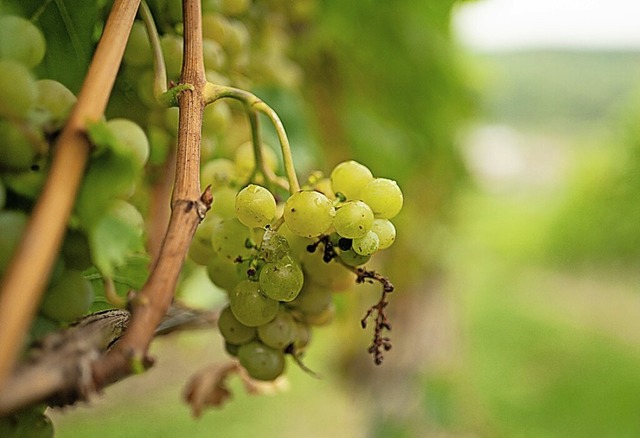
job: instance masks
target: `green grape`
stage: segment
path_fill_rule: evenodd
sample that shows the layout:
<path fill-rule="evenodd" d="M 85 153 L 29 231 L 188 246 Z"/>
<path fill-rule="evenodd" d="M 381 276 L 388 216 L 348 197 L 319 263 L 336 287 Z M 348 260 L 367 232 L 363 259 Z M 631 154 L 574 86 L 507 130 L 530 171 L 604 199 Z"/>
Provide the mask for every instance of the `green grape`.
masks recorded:
<path fill-rule="evenodd" d="M 28 68 L 17 62 L 10 60 L 0 60 L 0 117 L 15 118 L 24 118 L 30 110 L 34 107 L 37 97 L 37 89 L 35 84 L 35 80 Z"/>
<path fill-rule="evenodd" d="M 251 4 L 251 0 L 221 0 L 220 6 L 222 13 L 228 16 L 234 16 L 244 14 L 249 8 Z"/>
<path fill-rule="evenodd" d="M 252 142 L 245 142 L 238 147 L 235 152 L 234 159 L 238 176 L 243 179 L 249 178 L 252 174 L 255 168 L 255 156 Z M 278 165 L 278 159 L 274 151 L 269 147 L 265 145 L 262 145 L 262 151 L 265 167 L 275 172 Z"/>
<path fill-rule="evenodd" d="M 270 347 L 282 350 L 295 341 L 297 333 L 296 323 L 291 314 L 286 311 L 281 309 L 276 315 L 274 319 L 266 324 L 262 325 L 257 328 L 258 337 L 264 344 Z"/>
<path fill-rule="evenodd" d="M 248 50 L 250 41 L 250 34 L 246 26 L 241 21 L 235 20 L 230 20 L 225 30 L 225 37 L 223 45 L 229 56 L 234 58 L 238 58 Z"/>
<path fill-rule="evenodd" d="M 7 15 L 0 17 L 0 59 L 10 59 L 21 63 L 28 68 L 33 68 L 41 62 L 44 56 L 46 48 L 45 38 L 40 30 L 28 20 L 17 16 Z"/>
<path fill-rule="evenodd" d="M 244 188 L 236 195 L 235 204 L 235 212 L 239 221 L 248 227 L 253 228 L 263 227 L 271 222 L 275 216 L 276 208 L 276 202 L 271 192 L 262 186 L 251 184 Z"/>
<path fill-rule="evenodd" d="M 206 106 L 204 110 L 202 128 L 203 136 L 213 136 L 223 134 L 231 123 L 232 114 L 229 105 L 225 102 L 221 101 L 217 101 Z"/>
<path fill-rule="evenodd" d="M 316 182 L 313 186 L 314 190 L 324 194 L 328 199 L 335 200 L 335 194 L 332 188 L 331 181 L 329 178 L 322 178 Z"/>
<path fill-rule="evenodd" d="M 304 256 L 305 254 L 309 254 L 307 250 L 307 246 L 312 243 L 314 243 L 312 239 L 302 237 L 297 235 L 292 232 L 286 223 L 283 223 L 278 229 L 278 234 L 285 238 L 287 241 L 291 250 L 290 252 L 294 255 L 299 258 Z M 277 261 L 275 260 L 269 260 L 272 261 Z"/>
<path fill-rule="evenodd" d="M 148 137 L 150 150 L 148 162 L 152 165 L 159 166 L 166 162 L 171 146 L 171 138 L 164 128 L 153 126 L 148 126 L 146 131 Z"/>
<path fill-rule="evenodd" d="M 36 158 L 36 153 L 33 145 L 25 132 L 16 125 L 7 120 L 0 120 L 0 168 L 15 170 L 26 170 L 30 168 Z"/>
<path fill-rule="evenodd" d="M 54 132 L 62 128 L 70 113 L 73 106 L 77 100 L 73 93 L 61 83 L 54 80 L 46 79 L 36 81 L 37 97 L 35 105 L 35 110 L 42 114 L 47 131 Z"/>
<path fill-rule="evenodd" d="M 357 254 L 365 256 L 369 256 L 373 254 L 378 250 L 379 246 L 379 239 L 377 235 L 373 232 L 369 231 L 362 237 L 357 238 L 352 240 L 352 248 Z"/>
<path fill-rule="evenodd" d="M 119 140 L 119 147 L 123 147 L 126 152 L 135 158 L 135 162 L 141 170 L 146 163 L 149 157 L 149 143 L 143 129 L 133 121 L 121 118 L 115 118 L 107 121 L 107 125 L 112 134 Z"/>
<path fill-rule="evenodd" d="M 384 178 L 376 178 L 363 187 L 360 193 L 360 199 L 369 205 L 373 211 L 376 218 L 390 219 L 397 215 L 401 209 L 403 204 L 403 196 L 401 190 L 396 182 L 392 180 Z"/>
<path fill-rule="evenodd" d="M 243 280 L 237 284 L 230 296 L 230 307 L 235 317 L 243 324 L 250 327 L 256 327 L 265 324 L 273 319 L 277 313 L 279 306 L 278 302 L 264 295 L 259 286 L 258 282 L 247 280 Z"/>
<path fill-rule="evenodd" d="M 236 357 L 238 356 L 238 352 L 240 345 L 231 344 L 231 343 L 225 341 L 224 345 L 225 349 L 226 352 L 231 356 Z"/>
<path fill-rule="evenodd" d="M 92 264 L 91 253 L 87 236 L 82 231 L 70 229 L 66 233 L 61 251 L 65 266 L 70 269 L 81 271 L 89 268 Z"/>
<path fill-rule="evenodd" d="M 214 70 L 218 71 L 222 69 L 226 62 L 226 55 L 223 48 L 216 40 L 212 39 L 204 38 L 202 42 L 203 48 L 202 46 L 205 69 L 210 70 Z"/>
<path fill-rule="evenodd" d="M 29 199 L 36 199 L 39 195 L 45 183 L 48 172 L 49 166 L 48 162 L 44 159 L 40 159 L 33 163 L 30 168 L 20 171 L 6 172 L 3 176 L 5 184 L 12 192 Z"/>
<path fill-rule="evenodd" d="M 260 257 L 266 261 L 274 263 L 278 261 L 289 254 L 290 248 L 287 239 L 277 232 L 270 229 L 266 229 L 260 247 Z"/>
<path fill-rule="evenodd" d="M 327 231 L 331 227 L 335 213 L 335 210 L 331 201 L 324 195 L 318 192 L 312 191 L 301 191 L 294 194 L 286 201 L 284 209 L 284 219 L 290 230 L 297 235 L 304 237 L 316 237 Z"/>
<path fill-rule="evenodd" d="M 229 24 L 228 19 L 219 13 L 205 13 L 202 17 L 203 38 L 212 40 L 217 42 L 221 45 L 224 45 Z"/>
<path fill-rule="evenodd" d="M 349 199 L 358 199 L 361 191 L 364 186 L 374 179 L 370 170 L 365 166 L 352 160 L 339 163 L 333 170 L 330 177 L 333 191 L 336 193 L 340 192 Z"/>
<path fill-rule="evenodd" d="M 166 34 L 161 37 L 161 46 L 166 66 L 167 74 L 170 79 L 177 80 L 180 76 L 182 68 L 183 52 L 183 41 L 181 37 L 171 34 Z"/>
<path fill-rule="evenodd" d="M 340 257 L 343 262 L 350 266 L 354 266 L 355 267 L 360 266 L 366 263 L 371 259 L 371 255 L 362 255 L 357 253 L 352 249 L 348 249 L 350 250 L 340 252 Z"/>
<path fill-rule="evenodd" d="M 293 341 L 295 351 L 300 352 L 304 350 L 309 343 L 311 339 L 312 334 L 311 329 L 307 324 L 300 322 L 296 321 L 296 330 L 294 342 Z"/>
<path fill-rule="evenodd" d="M 152 64 L 152 53 L 145 25 L 140 21 L 135 21 L 131 29 L 124 55 L 124 60 L 127 64 L 140 67 L 149 66 Z"/>
<path fill-rule="evenodd" d="M 236 200 L 237 190 L 230 187 L 222 187 L 214 193 L 213 202 L 211 208 L 212 213 L 224 219 L 236 218 Z"/>
<path fill-rule="evenodd" d="M 333 299 L 331 291 L 327 288 L 307 281 L 297 297 L 292 301 L 288 305 L 305 314 L 317 314 L 323 311 L 332 304 L 332 299 Z"/>
<path fill-rule="evenodd" d="M 94 293 L 91 282 L 85 278 L 80 271 L 72 270 L 65 270 L 58 281 L 46 291 L 44 298 L 41 304 L 40 310 L 43 315 L 55 320 L 68 322 L 79 318 L 85 314 L 89 309 L 93 301 Z"/>
<path fill-rule="evenodd" d="M 379 250 L 388 248 L 394 243 L 396 236 L 396 230 L 392 222 L 386 219 L 375 219 L 371 230 L 378 236 L 379 240 Z"/>
<path fill-rule="evenodd" d="M 211 259 L 216 255 L 211 244 L 211 236 L 214 225 L 219 219 L 209 214 L 200 224 L 196 230 L 188 254 L 190 259 L 201 265 L 207 265 Z"/>
<path fill-rule="evenodd" d="M 367 204 L 361 201 L 348 201 L 337 210 L 334 219 L 333 224 L 338 234 L 343 237 L 352 239 L 364 236 L 372 227 L 374 220 L 374 214 Z"/>
<path fill-rule="evenodd" d="M 231 160 L 224 158 L 219 158 L 206 162 L 201 169 L 201 179 L 203 186 L 210 185 L 214 192 L 219 189 L 228 185 L 236 179 L 236 170 L 235 165 Z"/>
<path fill-rule="evenodd" d="M 226 291 L 229 292 L 233 291 L 234 289 L 242 279 L 238 272 L 237 264 L 227 258 L 221 257 L 216 255 L 210 258 L 206 266 L 206 270 L 210 280 L 213 284 Z"/>
<path fill-rule="evenodd" d="M 328 306 L 320 312 L 314 313 L 308 313 L 304 315 L 304 321 L 308 324 L 312 326 L 323 326 L 328 324 L 334 319 L 335 315 L 335 306 L 331 302 L 329 306 Z"/>
<path fill-rule="evenodd" d="M 153 70 L 146 70 L 140 74 L 141 73 L 135 73 L 139 75 L 135 83 L 135 91 L 141 102 L 146 106 L 153 109 L 158 108 L 160 104 L 156 99 L 154 92 L 154 74 Z M 169 132 L 177 131 L 177 114 L 176 116 L 176 124 L 172 131 Z M 173 107 L 165 110 L 174 110 L 178 113 L 178 108 Z"/>
<path fill-rule="evenodd" d="M 0 435 L 4 438 L 54 438 L 54 427 L 49 417 L 43 413 L 44 409 L 39 406 L 34 407 L 25 408 L 13 414 L 4 416 L 0 418 Z"/>
<path fill-rule="evenodd" d="M 218 319 L 218 327 L 221 334 L 227 343 L 238 345 L 244 344 L 250 341 L 256 337 L 256 328 L 246 326 L 238 321 L 233 314 L 230 307 L 226 306 L 221 312 Z"/>
<path fill-rule="evenodd" d="M 269 347 L 258 341 L 253 341 L 239 347 L 237 356 L 241 364 L 246 370 L 251 377 L 257 380 L 268 381 L 274 380 L 284 372 L 285 364 L 284 353 L 276 349 Z"/>
<path fill-rule="evenodd" d="M 21 211 L 5 210 L 0 211 L 0 275 L 3 274 L 15 250 L 26 227 L 28 218 L 26 214 Z"/>
<path fill-rule="evenodd" d="M 326 288 L 332 291 L 342 291 L 351 289 L 353 287 L 356 277 L 354 273 L 334 261 L 327 263 L 323 261 L 321 254 L 306 251 L 300 255 L 300 258 L 305 276 L 305 281 L 307 280 L 315 284 Z"/>
<path fill-rule="evenodd" d="M 304 278 L 302 270 L 292 257 L 286 256 L 274 263 L 267 263 L 261 269 L 259 277 L 260 287 L 268 297 L 278 301 L 289 302 L 296 298 L 303 286 Z"/>

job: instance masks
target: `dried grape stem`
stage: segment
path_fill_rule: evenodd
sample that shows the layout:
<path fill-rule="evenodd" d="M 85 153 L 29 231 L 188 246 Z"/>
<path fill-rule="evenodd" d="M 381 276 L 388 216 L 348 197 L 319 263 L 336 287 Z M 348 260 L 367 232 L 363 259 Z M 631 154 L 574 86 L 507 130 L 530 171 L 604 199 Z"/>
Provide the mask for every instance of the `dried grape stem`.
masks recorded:
<path fill-rule="evenodd" d="M 90 145 L 85 134 L 86 123 L 99 120 L 104 112 L 122 59 L 129 33 L 139 5 L 139 0 L 115 0 L 76 103 L 65 126 L 56 143 L 54 156 L 45 186 L 35 206 L 27 228 L 0 285 L 0 389 L 14 366 L 28 328 L 35 313 L 62 241 L 67 224 L 89 155 Z"/>

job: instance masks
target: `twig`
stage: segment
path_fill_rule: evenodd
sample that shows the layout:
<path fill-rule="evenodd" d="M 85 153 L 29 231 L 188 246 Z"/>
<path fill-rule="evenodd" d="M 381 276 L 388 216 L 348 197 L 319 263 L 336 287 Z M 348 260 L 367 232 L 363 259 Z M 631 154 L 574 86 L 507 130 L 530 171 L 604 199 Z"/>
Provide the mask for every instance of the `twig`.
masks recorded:
<path fill-rule="evenodd" d="M 116 0 L 113 6 L 75 105 L 54 149 L 54 154 L 47 180 L 18 248 L 0 284 L 0 389 L 14 366 L 30 323 L 35 313 L 62 241 L 66 227 L 88 159 L 90 146 L 85 134 L 86 123 L 99 120 L 103 114 L 117 74 L 130 30 L 138 8 L 139 0 Z"/>
<path fill-rule="evenodd" d="M 180 111 L 175 179 L 170 222 L 158 258 L 146 283 L 131 302 L 133 316 L 128 328 L 120 341 L 103 357 L 94 364 L 93 371 L 94 382 L 98 388 L 118 380 L 132 373 L 140 371 L 151 364 L 147 351 L 156 329 L 170 305 L 184 260 L 196 229 L 212 202 L 212 196 L 209 188 L 200 196 L 200 148 L 202 117 L 205 101 L 203 94 L 205 76 L 202 51 L 201 9 L 199 0 L 183 0 L 184 27 L 185 31 L 184 39 L 185 45 L 182 73 L 182 83 L 191 85 L 192 89 L 185 90 L 178 98 Z"/>

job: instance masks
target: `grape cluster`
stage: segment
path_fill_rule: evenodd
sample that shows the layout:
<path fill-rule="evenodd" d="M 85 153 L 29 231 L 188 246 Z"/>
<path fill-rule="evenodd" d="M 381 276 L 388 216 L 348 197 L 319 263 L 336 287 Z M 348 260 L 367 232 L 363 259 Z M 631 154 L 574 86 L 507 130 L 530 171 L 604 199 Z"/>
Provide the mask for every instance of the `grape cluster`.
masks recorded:
<path fill-rule="evenodd" d="M 237 357 L 253 378 L 272 381 L 284 371 L 286 353 L 299 359 L 311 338 L 311 327 L 330 323 L 334 313 L 332 293 L 349 289 L 356 279 L 354 268 L 367 262 L 374 253 L 390 246 L 395 238 L 395 228 L 390 221 L 399 211 L 403 203 L 402 193 L 395 181 L 374 177 L 367 167 L 354 161 L 345 161 L 334 168 L 329 179 L 314 175 L 304 187 L 284 200 L 278 187 L 271 190 L 255 182 L 243 183 L 253 165 L 251 143 L 238 148 L 234 161 L 222 158 L 209 161 L 202 169 L 203 184 L 211 186 L 214 200 L 211 211 L 197 231 L 189 253 L 192 260 L 206 266 L 207 273 L 214 284 L 227 292 L 229 302 L 222 312 L 218 324 L 228 352 Z M 275 173 L 277 161 L 271 149 L 265 149 L 266 161 Z M 324 251 L 316 251 L 318 245 L 323 245 Z"/>

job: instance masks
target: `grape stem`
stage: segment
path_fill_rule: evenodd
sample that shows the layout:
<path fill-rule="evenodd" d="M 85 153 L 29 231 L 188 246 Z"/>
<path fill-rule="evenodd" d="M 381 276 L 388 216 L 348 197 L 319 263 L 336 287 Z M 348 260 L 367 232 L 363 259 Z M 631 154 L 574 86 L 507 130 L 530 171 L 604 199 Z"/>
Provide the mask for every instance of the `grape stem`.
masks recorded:
<path fill-rule="evenodd" d="M 151 12 L 146 1 L 142 0 L 138 12 L 145 26 L 150 45 L 152 52 L 154 75 L 154 83 L 153 85 L 154 95 L 158 100 L 161 95 L 167 91 L 167 76 L 166 69 L 158 32 Z"/>
<path fill-rule="evenodd" d="M 75 199 L 89 157 L 90 145 L 85 132 L 86 123 L 99 120 L 103 115 L 116 77 L 140 0 L 115 0 L 74 108 L 54 147 L 54 155 L 46 183 L 18 247 L 0 283 L 0 385 L 0 392 L 8 375 L 14 367 L 30 323 L 35 314 L 52 267 L 58 253 Z"/>
<path fill-rule="evenodd" d="M 255 112 L 264 114 L 272 123 L 276 131 L 281 148 L 285 173 L 286 177 L 289 182 L 289 192 L 293 194 L 301 190 L 294 166 L 290 144 L 283 125 L 279 117 L 275 111 L 255 95 L 247 91 L 227 86 L 217 85 L 207 82 L 204 92 L 207 105 L 225 97 L 237 100 L 243 103 L 247 110 L 252 128 L 252 140 L 256 149 L 261 149 L 260 138 L 256 132 L 259 127 Z M 262 162 L 260 171 L 268 178 L 270 174 L 263 162 Z M 258 154 L 256 154 L 256 166 L 258 166 Z"/>

